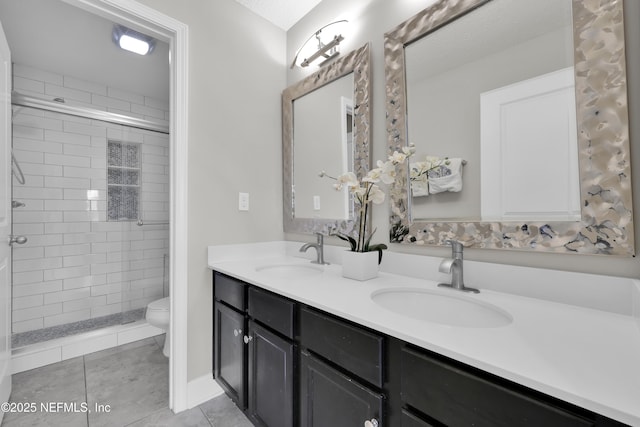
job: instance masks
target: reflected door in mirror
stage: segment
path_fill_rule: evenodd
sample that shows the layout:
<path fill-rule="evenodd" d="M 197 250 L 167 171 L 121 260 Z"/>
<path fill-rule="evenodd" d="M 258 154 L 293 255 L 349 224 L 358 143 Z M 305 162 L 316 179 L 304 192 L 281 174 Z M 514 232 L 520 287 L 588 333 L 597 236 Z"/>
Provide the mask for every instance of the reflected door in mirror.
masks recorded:
<path fill-rule="evenodd" d="M 575 101 L 574 69 L 571 67 L 481 94 L 481 221 L 577 221 L 581 219 L 579 196 L 579 182 Z"/>
<path fill-rule="evenodd" d="M 481 206 L 493 203 L 493 199 L 483 201 L 488 188 L 499 189 L 492 184 L 483 183 L 487 169 L 495 168 L 495 164 L 485 164 L 481 142 L 482 94 L 573 66 L 573 49 L 571 0 L 492 0 L 483 6 L 407 45 L 405 51 L 407 86 L 407 138 L 417 146 L 416 161 L 431 156 L 466 159 L 461 190 L 457 192 L 444 192 L 411 198 L 411 220 L 501 221 L 518 220 L 533 221 L 548 217 L 549 208 L 534 201 L 518 211 L 523 215 L 497 218 L 495 212 L 485 213 Z M 556 148 L 547 143 L 543 155 L 525 160 L 542 165 L 544 158 L 559 156 L 566 159 L 566 143 L 573 143 L 572 150 L 577 158 L 576 135 Z M 511 163 L 521 175 L 520 182 L 534 183 L 540 181 L 538 168 L 521 168 L 518 163 Z M 553 126 L 554 114 L 534 114 L 529 117 L 532 126 L 542 129 Z M 572 200 L 579 200 L 578 172 L 570 174 L 575 180 L 572 184 Z M 509 140 L 522 148 L 529 140 L 525 138 Z M 500 149 L 509 150 L 502 139 Z M 526 211 L 533 215 L 526 218 Z"/>
<path fill-rule="evenodd" d="M 329 176 L 336 177 L 353 169 L 353 74 L 350 73 L 293 101 L 293 131 L 294 139 L 293 148 L 294 216 L 298 218 L 326 218 L 346 220 L 352 217 L 352 204 L 346 191 L 337 192 L 326 177 L 321 177 L 320 172 L 325 171 Z"/>

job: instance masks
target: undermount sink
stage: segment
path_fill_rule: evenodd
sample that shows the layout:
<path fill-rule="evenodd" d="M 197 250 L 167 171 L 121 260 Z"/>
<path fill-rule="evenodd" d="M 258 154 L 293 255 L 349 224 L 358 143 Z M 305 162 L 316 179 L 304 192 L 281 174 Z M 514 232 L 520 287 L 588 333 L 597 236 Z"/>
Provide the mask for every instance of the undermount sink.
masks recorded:
<path fill-rule="evenodd" d="M 371 294 L 371 298 L 375 303 L 388 310 L 414 319 L 457 327 L 476 328 L 494 328 L 509 325 L 513 320 L 510 314 L 498 307 L 463 295 L 458 295 L 413 288 L 395 288 L 376 291 Z"/>
<path fill-rule="evenodd" d="M 322 274 L 324 270 L 322 266 L 315 264 L 307 263 L 309 264 L 303 264 L 294 263 L 290 264 L 272 264 L 256 267 L 256 271 L 284 278 L 297 277 L 295 278 L 313 276 Z"/>

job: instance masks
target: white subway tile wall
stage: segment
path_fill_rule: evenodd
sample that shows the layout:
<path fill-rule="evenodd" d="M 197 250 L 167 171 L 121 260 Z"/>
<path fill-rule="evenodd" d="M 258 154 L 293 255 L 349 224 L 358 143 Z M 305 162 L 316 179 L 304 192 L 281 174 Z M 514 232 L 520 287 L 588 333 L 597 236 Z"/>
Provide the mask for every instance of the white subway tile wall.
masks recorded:
<path fill-rule="evenodd" d="M 21 185 L 14 181 L 13 198 L 25 203 L 26 207 L 14 208 L 14 234 L 28 236 L 28 243 L 14 247 L 12 331 L 18 333 L 104 316 L 145 307 L 149 302 L 164 296 L 168 270 L 169 234 L 168 225 L 147 225 L 140 227 L 133 221 L 107 221 L 107 141 L 111 139 L 141 144 L 140 217 L 146 221 L 169 222 L 169 141 L 167 135 L 81 118 L 23 107 L 13 106 L 13 149 L 25 175 L 26 183 Z M 75 78 L 16 64 L 14 68 L 14 89 L 23 94 L 47 98 L 64 97 L 67 104 L 126 114 L 133 117 L 168 121 L 169 108 L 166 102 Z"/>

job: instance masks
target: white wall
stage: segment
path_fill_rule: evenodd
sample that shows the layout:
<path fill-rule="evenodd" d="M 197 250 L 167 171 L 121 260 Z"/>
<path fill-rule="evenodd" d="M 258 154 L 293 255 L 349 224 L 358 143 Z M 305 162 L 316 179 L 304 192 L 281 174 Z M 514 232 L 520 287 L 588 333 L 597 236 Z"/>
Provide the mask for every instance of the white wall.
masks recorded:
<path fill-rule="evenodd" d="M 142 219 L 169 221 L 169 142 L 168 135 L 19 106 L 13 106 L 13 150 L 25 176 L 25 183 L 21 186 L 14 177 L 13 198 L 24 203 L 24 207 L 13 209 L 14 234 L 27 236 L 28 242 L 13 249 L 13 298 L 12 331 L 17 333 L 100 317 L 145 307 L 149 302 L 164 296 L 165 270 L 165 255 L 169 253 L 169 233 L 167 225 L 138 227 L 135 222 L 107 221 L 107 140 L 114 140 L 141 144 L 142 167 L 141 176 L 140 214 Z M 146 119 L 165 121 L 168 116 L 168 103 L 108 86 L 14 63 L 14 88 L 22 94 L 43 97 L 59 96 L 65 98 L 67 105 L 88 107 Z"/>
<path fill-rule="evenodd" d="M 174 285 L 188 287 L 188 380 L 195 379 L 212 371 L 212 273 L 207 268 L 207 245 L 277 240 L 283 238 L 282 199 L 281 108 L 280 95 L 285 85 L 285 32 L 254 14 L 233 0 L 191 0 L 184 2 L 169 0 L 139 0 L 140 2 L 184 23 L 189 26 L 189 136 L 188 249 L 189 263 L 188 282 Z M 250 211 L 238 212 L 238 192 L 250 193 Z"/>
<path fill-rule="evenodd" d="M 392 2 L 385 0 L 324 0 L 287 33 L 287 58 L 293 58 L 296 50 L 310 34 L 327 23 L 337 19 L 349 19 L 352 30 L 341 45 L 343 52 L 347 52 L 371 41 L 372 60 L 373 116 L 373 160 L 384 159 L 387 154 L 387 135 L 385 127 L 385 105 L 383 35 L 411 16 L 428 6 L 433 1 L 397 0 Z M 553 254 L 500 250 L 469 249 L 465 253 L 465 258 L 481 261 L 602 274 L 640 277 L 640 261 L 634 258 L 562 254 Z M 640 209 L 637 202 L 640 198 L 640 149 L 633 149 L 640 146 L 640 121 L 632 119 L 640 113 L 640 32 L 637 23 L 640 19 L 640 2 L 626 0 L 624 4 L 625 8 L 627 67 L 632 158 L 634 195 L 635 201 L 636 245 L 640 249 Z M 388 204 L 374 206 L 373 217 L 374 227 L 377 227 L 376 241 L 388 243 Z M 388 250 L 444 257 L 450 255 L 450 249 L 434 247 L 416 247 L 394 244 Z M 297 68 L 287 71 L 287 83 L 292 84 L 314 71 Z M 287 234 L 285 238 L 293 240 L 311 240 L 310 236 Z M 343 244 L 336 239 L 335 244 Z"/>

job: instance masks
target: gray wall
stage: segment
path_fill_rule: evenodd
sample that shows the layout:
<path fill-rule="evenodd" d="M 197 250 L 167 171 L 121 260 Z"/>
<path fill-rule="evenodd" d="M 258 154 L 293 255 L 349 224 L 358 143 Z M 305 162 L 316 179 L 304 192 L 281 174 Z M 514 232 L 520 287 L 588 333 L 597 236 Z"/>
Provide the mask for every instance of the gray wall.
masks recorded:
<path fill-rule="evenodd" d="M 189 26 L 189 91 L 188 212 L 188 283 L 175 283 L 177 287 L 188 286 L 188 380 L 194 379 L 211 372 L 212 348 L 212 273 L 207 268 L 207 246 L 212 245 L 277 240 L 282 239 L 281 109 L 280 94 L 285 85 L 285 32 L 254 14 L 233 0 L 190 0 L 185 3 L 172 0 L 139 0 L 140 2 L 180 21 Z M 238 212 L 238 192 L 250 193 L 250 211 Z"/>
<path fill-rule="evenodd" d="M 373 160 L 386 158 L 387 136 L 385 126 L 385 103 L 383 41 L 384 32 L 388 31 L 427 6 L 430 2 L 370 0 L 324 0 L 287 33 L 287 58 L 292 58 L 297 48 L 309 35 L 325 24 L 337 19 L 349 19 L 353 31 L 343 43 L 343 52 L 347 52 L 371 41 L 373 87 Z M 465 258 L 480 261 L 602 274 L 640 277 L 640 262 L 634 258 L 626 258 L 565 254 L 550 254 L 503 250 L 468 249 L 465 254 Z M 632 164 L 640 166 L 640 121 L 632 119 L 640 114 L 640 29 L 637 24 L 640 20 L 640 1 L 624 1 L 627 44 L 627 74 L 628 78 Z M 378 229 L 375 240 L 388 242 L 388 204 L 374 206 L 374 226 Z M 388 250 L 435 256 L 447 256 L 451 249 L 435 247 L 416 247 L 394 244 Z M 639 166 L 632 170 L 635 205 L 634 221 L 637 225 L 640 214 L 637 202 L 640 198 L 640 179 Z M 287 71 L 287 83 L 291 84 L 308 75 L 310 71 L 298 69 Z M 288 240 L 310 240 L 310 236 L 286 234 Z M 636 226 L 635 240 L 640 244 L 640 227 Z M 338 240 L 328 241 L 335 244 L 343 244 Z"/>
<path fill-rule="evenodd" d="M 308 75 L 311 71 L 287 68 L 297 48 L 309 35 L 327 22 L 348 16 L 354 30 L 343 43 L 343 51 L 347 52 L 371 41 L 373 76 L 373 159 L 386 157 L 386 141 L 384 99 L 383 33 L 425 7 L 426 3 L 407 0 L 325 0 L 300 22 L 286 33 L 256 16 L 234 1 L 191 0 L 186 4 L 169 0 L 137 0 L 188 25 L 190 40 L 189 207 L 189 282 L 178 286 L 189 286 L 188 379 L 192 380 L 211 371 L 211 273 L 206 267 L 206 249 L 208 245 L 276 240 L 282 238 L 282 186 L 280 94 L 286 86 Z M 489 250 L 468 250 L 467 259 L 635 277 L 640 276 L 638 260 L 579 255 L 558 255 Z M 640 79 L 633 80 L 633 76 L 640 76 L 640 28 L 627 26 L 628 37 L 630 108 L 632 117 L 640 111 Z M 374 206 L 374 225 L 378 228 L 377 237 L 382 242 L 388 233 L 387 205 Z M 437 256 L 448 255 L 447 248 L 418 248 L 394 245 L 389 250 Z M 627 23 L 640 22 L 640 2 L 627 2 Z M 237 212 L 237 200 L 239 191 L 251 193 L 250 212 Z M 632 148 L 640 143 L 640 121 L 631 121 Z M 640 180 L 636 172 L 633 183 L 635 199 L 640 201 Z M 311 236 L 287 234 L 286 239 L 311 241 Z M 640 164 L 640 151 L 632 150 L 634 164 Z"/>
<path fill-rule="evenodd" d="M 294 131 L 294 152 L 295 218 L 315 218 L 346 219 L 348 214 L 347 189 L 337 192 L 333 186 L 334 181 L 325 177 L 319 177 L 319 172 L 323 170 L 331 176 L 336 177 L 348 171 L 343 165 L 349 162 L 340 154 L 344 151 L 342 129 L 341 98 L 345 97 L 353 102 L 353 74 L 349 74 L 329 84 L 293 101 Z M 320 197 L 320 210 L 314 210 L 313 199 L 316 195 Z"/>

